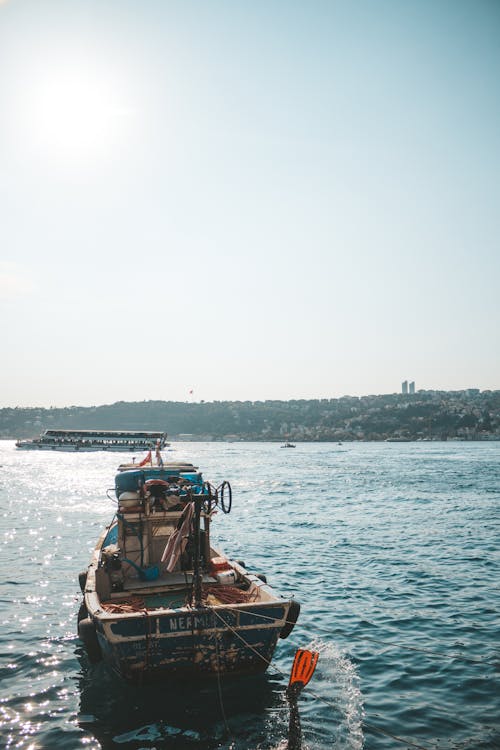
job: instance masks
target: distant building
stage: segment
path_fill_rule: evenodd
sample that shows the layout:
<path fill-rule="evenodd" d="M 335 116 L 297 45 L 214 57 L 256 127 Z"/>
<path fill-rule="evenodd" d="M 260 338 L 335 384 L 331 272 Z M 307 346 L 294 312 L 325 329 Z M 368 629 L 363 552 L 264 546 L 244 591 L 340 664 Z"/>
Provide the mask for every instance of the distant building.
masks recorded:
<path fill-rule="evenodd" d="M 406 380 L 402 382 L 402 394 L 408 394 L 408 381 Z"/>
<path fill-rule="evenodd" d="M 413 381 L 409 383 L 409 393 L 411 394 L 415 394 L 415 382 Z"/>

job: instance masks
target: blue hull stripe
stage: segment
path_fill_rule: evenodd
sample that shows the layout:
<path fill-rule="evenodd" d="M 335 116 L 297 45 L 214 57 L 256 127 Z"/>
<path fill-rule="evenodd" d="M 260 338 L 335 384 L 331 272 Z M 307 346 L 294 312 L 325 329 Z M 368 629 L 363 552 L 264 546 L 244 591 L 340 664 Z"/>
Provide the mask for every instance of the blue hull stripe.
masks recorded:
<path fill-rule="evenodd" d="M 159 616 L 141 615 L 131 618 L 123 618 L 105 623 L 101 620 L 96 621 L 98 638 L 105 660 L 124 677 L 133 680 L 174 673 L 183 674 L 247 673 L 264 671 L 271 660 L 286 613 L 286 606 L 273 607 L 256 607 L 248 614 L 244 610 L 230 611 L 223 609 L 216 613 L 209 611 L 190 612 L 180 611 Z M 259 614 L 273 619 L 267 621 L 255 616 Z"/>

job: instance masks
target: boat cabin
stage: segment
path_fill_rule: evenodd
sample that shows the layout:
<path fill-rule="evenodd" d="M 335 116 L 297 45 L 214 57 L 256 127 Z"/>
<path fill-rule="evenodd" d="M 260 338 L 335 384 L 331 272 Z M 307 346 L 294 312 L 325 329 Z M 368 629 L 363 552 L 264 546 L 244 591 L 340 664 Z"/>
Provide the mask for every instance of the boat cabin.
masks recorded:
<path fill-rule="evenodd" d="M 162 467 L 148 466 L 140 469 L 121 471 L 115 476 L 115 492 L 118 505 L 116 519 L 103 539 L 95 570 L 95 588 L 101 602 L 126 601 L 131 594 L 140 596 L 174 591 L 186 603 L 198 584 L 198 597 L 202 597 L 201 588 L 206 589 L 205 594 L 223 594 L 236 602 L 263 600 L 269 597 L 261 590 L 266 580 L 247 573 L 242 563 L 230 561 L 210 544 L 210 525 L 218 500 L 217 491 L 202 479 L 202 475 L 193 464 L 167 464 Z M 228 587 L 233 587 L 233 591 L 228 593 Z"/>

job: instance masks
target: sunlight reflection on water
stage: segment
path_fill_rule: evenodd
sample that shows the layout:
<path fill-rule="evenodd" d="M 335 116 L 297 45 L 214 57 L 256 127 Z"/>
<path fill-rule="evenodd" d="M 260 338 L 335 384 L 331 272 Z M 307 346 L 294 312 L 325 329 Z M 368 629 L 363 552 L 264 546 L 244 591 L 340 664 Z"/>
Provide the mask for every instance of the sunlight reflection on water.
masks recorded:
<path fill-rule="evenodd" d="M 228 555 L 245 561 L 249 568 L 264 573 L 279 593 L 295 595 L 303 605 L 299 623 L 289 639 L 279 643 L 274 660 L 278 673 L 271 671 L 259 679 L 223 685 L 224 708 L 231 734 L 227 737 L 216 690 L 136 689 L 122 683 L 100 664 L 90 668 L 76 635 L 76 614 L 80 601 L 78 573 L 85 568 L 98 536 L 116 509 L 106 496 L 121 455 L 18 452 L 9 440 L 0 443 L 0 625 L 1 639 L 0 736 L 7 748 L 112 748 L 118 737 L 147 726 L 156 740 L 141 740 L 140 747 L 173 748 L 166 726 L 201 733 L 202 741 L 176 735 L 175 747 L 214 747 L 253 750 L 283 746 L 288 716 L 284 691 L 295 648 L 315 642 L 322 653 L 316 674 L 300 703 L 305 745 L 311 750 L 397 747 L 396 741 L 369 728 L 375 726 L 425 746 L 487 748 L 500 743 L 495 698 L 499 665 L 498 558 L 499 444 L 298 444 L 296 449 L 284 451 L 275 444 L 184 443 L 172 457 L 193 460 L 215 485 L 228 478 L 234 487 L 233 513 L 215 518 L 214 535 Z M 137 741 L 116 745 L 137 750 Z"/>

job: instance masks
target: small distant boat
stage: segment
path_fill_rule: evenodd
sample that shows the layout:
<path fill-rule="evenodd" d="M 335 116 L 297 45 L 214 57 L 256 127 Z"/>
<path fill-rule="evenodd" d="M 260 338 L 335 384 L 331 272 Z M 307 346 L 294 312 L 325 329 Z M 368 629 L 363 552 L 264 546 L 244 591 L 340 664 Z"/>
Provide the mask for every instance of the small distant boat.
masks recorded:
<path fill-rule="evenodd" d="M 296 447 L 295 444 L 289 443 L 291 442 L 287 442 L 280 446 L 282 448 L 294 448 Z"/>
<path fill-rule="evenodd" d="M 279 638 L 286 638 L 292 630 L 301 610 L 297 601 L 278 596 L 268 584 L 265 576 L 248 571 L 243 562 L 230 559 L 210 543 L 210 527 L 217 508 L 229 514 L 232 504 L 232 492 L 229 482 L 224 482 L 216 489 L 203 479 L 195 466 L 185 463 L 177 465 L 164 464 L 131 469 L 123 466 L 114 479 L 118 507 L 115 518 L 100 536 L 87 569 L 79 577 L 83 600 L 78 617 L 78 633 L 85 646 L 91 663 L 103 660 L 128 681 L 137 683 L 176 676 L 259 673 L 267 669 Z"/>
<path fill-rule="evenodd" d="M 15 443 L 17 448 L 23 450 L 49 450 L 70 452 L 75 451 L 85 452 L 102 450 L 116 452 L 149 450 L 158 446 L 161 450 L 168 445 L 166 432 L 136 431 L 124 431 L 108 430 L 104 431 L 48 429 L 40 437 L 30 440 L 19 440 Z"/>

